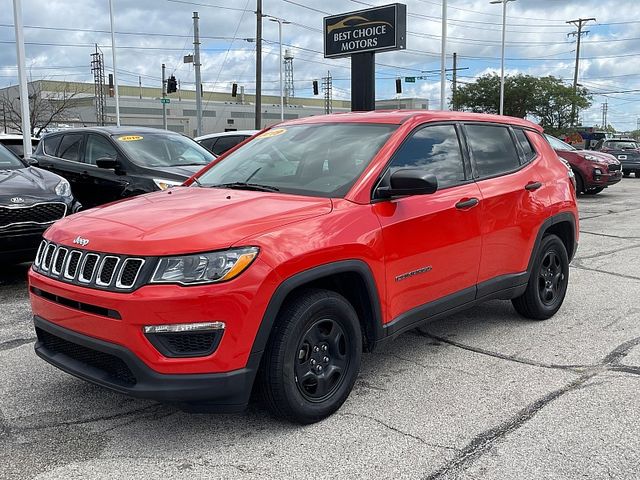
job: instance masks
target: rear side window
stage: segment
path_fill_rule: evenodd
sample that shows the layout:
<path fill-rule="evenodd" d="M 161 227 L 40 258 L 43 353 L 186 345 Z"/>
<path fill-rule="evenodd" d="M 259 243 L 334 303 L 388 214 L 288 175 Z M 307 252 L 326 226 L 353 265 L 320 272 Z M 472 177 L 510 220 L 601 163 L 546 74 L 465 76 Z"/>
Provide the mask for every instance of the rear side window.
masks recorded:
<path fill-rule="evenodd" d="M 488 125 L 466 125 L 465 130 L 469 147 L 473 155 L 478 173 L 480 178 L 485 178 L 501 174 L 515 170 L 520 167 L 520 164 L 518 152 L 507 127 Z"/>
<path fill-rule="evenodd" d="M 536 153 L 526 134 L 523 130 L 519 129 L 514 129 L 515 135 L 518 142 L 524 154 L 525 163 L 529 162 L 535 158 Z"/>
<path fill-rule="evenodd" d="M 239 143 L 243 141 L 247 137 L 237 136 L 223 136 L 218 139 L 214 146 L 212 146 L 211 150 L 214 154 L 219 155 L 225 152 Z"/>
<path fill-rule="evenodd" d="M 59 145 L 62 139 L 62 135 L 55 135 L 53 136 L 48 136 L 43 139 L 43 151 L 48 155 L 55 156 Z"/>
<path fill-rule="evenodd" d="M 400 148 L 395 155 L 390 165 L 391 173 L 401 168 L 420 168 L 431 174 L 435 175 L 438 181 L 438 189 L 445 188 L 465 182 L 464 165 L 460 145 L 454 125 L 435 125 L 425 127 L 413 134 Z"/>
<path fill-rule="evenodd" d="M 64 159 L 74 161 L 79 161 L 80 157 L 82 142 L 83 134 L 68 134 L 64 135 L 59 147 L 57 156 Z"/>

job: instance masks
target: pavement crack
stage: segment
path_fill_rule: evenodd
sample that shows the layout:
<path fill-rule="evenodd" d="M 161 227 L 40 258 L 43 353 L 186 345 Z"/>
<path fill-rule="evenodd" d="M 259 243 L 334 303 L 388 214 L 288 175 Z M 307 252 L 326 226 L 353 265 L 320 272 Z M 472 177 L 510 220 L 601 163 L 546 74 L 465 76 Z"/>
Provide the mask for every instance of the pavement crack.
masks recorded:
<path fill-rule="evenodd" d="M 476 353 L 526 365 L 550 369 L 573 371 L 577 373 L 593 367 L 590 365 L 571 365 L 551 364 L 522 358 L 512 355 L 501 354 L 501 353 L 467 345 L 442 337 L 426 332 L 415 330 L 415 334 L 421 336 L 432 339 L 466 350 Z"/>
<path fill-rule="evenodd" d="M 385 422 L 375 417 L 364 414 L 348 412 L 338 412 L 333 415 L 363 418 L 372 421 L 388 429 L 405 437 L 413 439 L 427 446 L 460 452 L 460 449 L 450 446 L 432 443 L 427 441 L 421 437 L 404 431 Z"/>
<path fill-rule="evenodd" d="M 640 281 L 640 277 L 612 272 L 604 270 L 597 269 L 595 268 L 591 268 L 580 265 L 580 260 L 575 260 L 571 263 L 570 268 L 573 268 L 588 271 L 596 272 L 610 275 L 630 280 Z"/>
<path fill-rule="evenodd" d="M 34 336 L 30 338 L 21 338 L 15 339 L 0 343 L 0 352 L 13 349 L 21 346 L 27 344 L 34 342 L 36 338 Z"/>
<path fill-rule="evenodd" d="M 559 389 L 553 391 L 526 406 L 516 414 L 500 424 L 477 435 L 449 462 L 435 472 L 425 477 L 425 480 L 433 480 L 442 478 L 455 470 L 460 470 L 491 449 L 500 440 L 512 432 L 518 429 L 530 420 L 546 406 L 566 394 L 580 388 L 591 378 L 597 374 L 594 373 L 584 375 Z"/>
<path fill-rule="evenodd" d="M 622 236 L 606 234 L 597 232 L 593 232 L 582 230 L 580 230 L 580 234 L 587 234 L 591 235 L 604 237 L 608 238 L 612 238 L 626 240 L 640 240 L 640 236 Z"/>

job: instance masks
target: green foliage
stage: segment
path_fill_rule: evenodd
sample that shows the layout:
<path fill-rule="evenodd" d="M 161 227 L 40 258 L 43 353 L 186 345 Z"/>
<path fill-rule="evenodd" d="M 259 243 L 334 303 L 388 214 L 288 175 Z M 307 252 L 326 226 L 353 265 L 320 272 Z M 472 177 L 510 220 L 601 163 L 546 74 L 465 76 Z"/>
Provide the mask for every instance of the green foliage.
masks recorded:
<path fill-rule="evenodd" d="M 572 106 L 575 102 L 576 114 L 581 109 L 588 108 L 591 104 L 591 98 L 587 89 L 579 87 L 574 95 L 572 86 L 566 85 L 562 80 L 552 76 L 540 77 L 519 74 L 505 77 L 505 91 L 504 114 L 521 118 L 533 117 L 546 129 L 552 132 L 566 130 L 572 124 L 571 117 Z M 500 77 L 496 74 L 487 74 L 480 77 L 474 82 L 459 87 L 451 102 L 452 108 L 480 113 L 490 113 L 497 114 L 499 110 Z"/>

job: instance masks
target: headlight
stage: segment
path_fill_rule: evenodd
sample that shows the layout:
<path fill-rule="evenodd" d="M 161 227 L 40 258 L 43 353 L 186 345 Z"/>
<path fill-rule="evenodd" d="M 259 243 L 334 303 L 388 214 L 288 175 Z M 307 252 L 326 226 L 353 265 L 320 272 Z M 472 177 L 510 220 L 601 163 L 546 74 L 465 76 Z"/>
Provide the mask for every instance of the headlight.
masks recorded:
<path fill-rule="evenodd" d="M 183 182 L 176 181 L 172 180 L 160 179 L 153 179 L 154 183 L 157 185 L 160 190 L 165 190 L 170 187 L 182 185 Z"/>
<path fill-rule="evenodd" d="M 593 155 L 589 154 L 585 154 L 581 155 L 587 160 L 595 162 L 600 162 L 601 160 L 597 157 Z"/>
<path fill-rule="evenodd" d="M 235 278 L 249 266 L 258 254 L 259 249 L 255 247 L 243 247 L 245 248 L 230 249 L 225 251 L 161 258 L 152 277 L 151 283 L 178 283 L 187 285 L 213 283 L 226 281 Z"/>
<path fill-rule="evenodd" d="M 65 179 L 61 179 L 61 181 L 56 185 L 55 190 L 55 194 L 59 196 L 65 197 L 69 197 L 72 195 L 70 186 L 69 182 Z"/>

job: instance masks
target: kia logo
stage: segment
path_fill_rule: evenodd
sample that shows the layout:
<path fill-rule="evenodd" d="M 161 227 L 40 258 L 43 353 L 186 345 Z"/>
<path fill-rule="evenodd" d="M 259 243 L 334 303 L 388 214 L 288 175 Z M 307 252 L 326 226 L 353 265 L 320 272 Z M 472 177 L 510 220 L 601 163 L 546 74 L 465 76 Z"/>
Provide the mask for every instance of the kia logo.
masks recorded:
<path fill-rule="evenodd" d="M 14 197 L 9 200 L 13 203 L 20 204 L 24 203 L 24 199 L 21 197 Z"/>
<path fill-rule="evenodd" d="M 89 240 L 81 237 L 80 235 L 73 240 L 74 245 L 75 243 L 84 247 L 85 246 L 89 243 Z"/>

